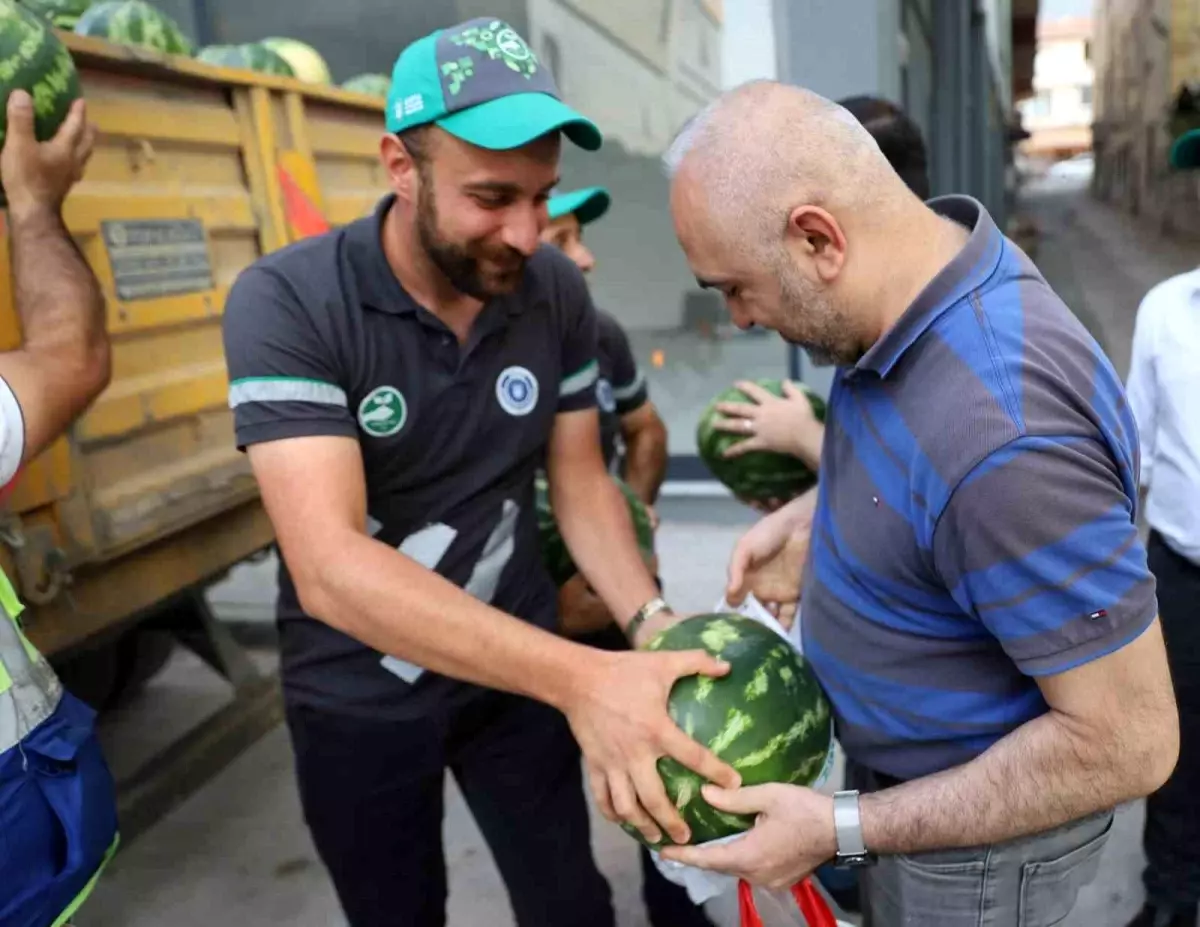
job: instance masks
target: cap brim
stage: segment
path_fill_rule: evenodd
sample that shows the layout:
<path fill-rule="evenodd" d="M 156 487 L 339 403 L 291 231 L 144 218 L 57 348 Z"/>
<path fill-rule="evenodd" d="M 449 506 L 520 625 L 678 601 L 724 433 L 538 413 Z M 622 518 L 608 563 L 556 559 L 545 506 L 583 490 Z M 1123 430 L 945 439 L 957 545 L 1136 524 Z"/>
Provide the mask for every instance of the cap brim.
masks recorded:
<path fill-rule="evenodd" d="M 521 147 L 550 132 L 560 130 L 577 146 L 590 151 L 598 150 L 602 143 L 602 135 L 596 125 L 560 101 L 546 93 L 520 93 L 497 98 L 438 119 L 436 124 L 448 132 L 469 143 L 486 149 L 507 150 Z"/>
<path fill-rule="evenodd" d="M 551 197 L 548 202 L 549 219 L 554 220 L 566 215 L 574 214 L 582 226 L 598 219 L 606 213 L 611 203 L 611 197 L 604 187 L 591 187 Z"/>
<path fill-rule="evenodd" d="M 1177 138 L 1171 147 L 1170 162 L 1174 168 L 1183 170 L 1194 169 L 1200 169 L 1200 129 L 1192 129 Z"/>

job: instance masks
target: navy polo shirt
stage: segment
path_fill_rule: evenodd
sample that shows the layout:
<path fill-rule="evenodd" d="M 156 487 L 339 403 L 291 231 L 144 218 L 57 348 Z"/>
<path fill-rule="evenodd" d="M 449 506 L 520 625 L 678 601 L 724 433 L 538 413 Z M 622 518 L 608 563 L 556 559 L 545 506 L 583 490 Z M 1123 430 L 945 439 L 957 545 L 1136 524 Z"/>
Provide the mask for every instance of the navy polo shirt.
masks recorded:
<path fill-rule="evenodd" d="M 1103 352 L 1020 250 L 1005 238 L 979 203 L 963 196 L 932 200 L 932 208 L 972 230 L 967 245 L 857 365 L 836 372 L 821 464 L 821 483 L 803 600 L 804 648 L 834 706 L 839 739 L 851 759 L 900 779 L 922 776 L 967 762 L 1019 726 L 1048 711 L 1035 678 L 1068 670 L 1121 648 L 1144 631 L 1156 615 L 1155 587 L 1135 525 L 1139 466 L 1136 428 L 1119 379 Z"/>
<path fill-rule="evenodd" d="M 599 375 L 596 385 L 596 397 L 600 418 L 602 447 L 606 465 L 613 469 L 620 453 L 621 418 L 641 408 L 648 400 L 647 381 L 635 360 L 626 334 L 618 321 L 606 311 L 597 310 L 597 355 Z"/>
<path fill-rule="evenodd" d="M 597 377 L 595 312 L 580 272 L 554 248 L 542 246 L 530 261 L 518 292 L 491 300 L 480 313 L 465 344 L 402 288 L 381 249 L 381 222 L 394 198 L 386 197 L 372 216 L 265 256 L 241 274 L 230 292 L 224 315 L 224 337 L 238 446 L 316 434 L 356 439 L 365 465 L 369 532 L 488 603 L 547 629 L 556 626 L 556 593 L 539 556 L 533 485 L 557 414 L 594 407 Z M 303 612 L 285 562 L 280 561 L 278 606 L 284 691 L 290 702 L 350 713 L 409 715 L 473 687 L 391 660 Z"/>

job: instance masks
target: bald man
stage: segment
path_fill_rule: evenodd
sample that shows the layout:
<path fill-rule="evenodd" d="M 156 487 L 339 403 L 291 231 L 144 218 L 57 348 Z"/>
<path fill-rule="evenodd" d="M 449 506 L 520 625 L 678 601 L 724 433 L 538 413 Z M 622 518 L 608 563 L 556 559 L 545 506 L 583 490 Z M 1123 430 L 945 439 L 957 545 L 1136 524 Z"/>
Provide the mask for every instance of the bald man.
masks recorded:
<path fill-rule="evenodd" d="M 722 847 L 674 849 L 667 856 L 771 886 L 789 885 L 829 859 L 862 869 L 866 923 L 876 926 L 1056 925 L 1069 914 L 1080 888 L 1094 877 L 1116 804 L 1148 794 L 1165 781 L 1177 760 L 1178 726 L 1150 572 L 1135 526 L 1139 464 L 1136 431 L 1119 379 L 1102 352 L 1021 251 L 1003 236 L 979 202 L 961 195 L 921 202 L 899 178 L 866 130 L 843 108 L 803 90 L 762 81 L 730 91 L 690 123 L 668 152 L 673 220 L 684 251 L 701 284 L 723 292 L 735 324 L 765 326 L 836 366 L 817 495 L 799 498 L 752 528 L 735 552 L 730 581 L 772 601 L 797 598 L 803 571 L 803 647 L 832 703 L 855 789 L 831 797 L 788 785 L 710 792 L 714 806 L 760 817 L 750 836 Z"/>

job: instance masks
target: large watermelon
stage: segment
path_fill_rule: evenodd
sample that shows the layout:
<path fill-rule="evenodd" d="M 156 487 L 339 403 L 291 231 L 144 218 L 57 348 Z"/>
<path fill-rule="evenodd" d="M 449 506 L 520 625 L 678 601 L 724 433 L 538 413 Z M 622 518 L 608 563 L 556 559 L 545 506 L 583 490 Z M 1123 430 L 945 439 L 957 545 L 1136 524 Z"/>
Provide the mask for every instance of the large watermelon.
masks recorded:
<path fill-rule="evenodd" d="M 811 668 L 800 654 L 773 630 L 752 619 L 734 614 L 706 614 L 690 617 L 666 629 L 647 645 L 646 650 L 703 650 L 731 664 L 731 672 L 721 679 L 694 675 L 677 680 L 669 695 L 668 710 L 673 721 L 684 731 L 738 771 L 745 786 L 777 783 L 810 786 L 821 777 L 832 755 L 831 709 Z M 717 811 L 701 795 L 702 777 L 666 756 L 657 762 L 667 793 L 691 830 L 691 843 L 698 844 L 743 832 L 754 825 L 754 817 Z M 641 833 L 626 824 L 625 829 L 644 843 Z"/>
<path fill-rule="evenodd" d="M 74 62 L 68 50 L 56 36 L 47 21 L 12 0 L 0 0 L 0 123 L 0 148 L 6 139 L 7 101 L 12 90 L 23 89 L 30 93 L 34 101 L 36 138 L 41 141 L 52 138 L 65 119 L 73 102 L 81 96 L 80 82 Z M 0 206 L 5 202 L 0 189 Z"/>
<path fill-rule="evenodd" d="M 78 20 L 91 4 L 93 0 L 21 0 L 22 5 L 46 18 L 56 27 L 68 30 L 73 29 Z"/>
<path fill-rule="evenodd" d="M 285 59 L 277 53 L 259 43 L 248 43 L 239 45 L 214 45 L 203 48 L 196 55 L 196 59 L 216 66 L 249 70 L 261 73 L 294 78 L 294 71 Z"/>
<path fill-rule="evenodd" d="M 81 35 L 103 38 L 118 44 L 141 46 L 172 55 L 192 55 L 192 44 L 172 19 L 144 0 L 102 0 L 91 5 L 75 24 L 75 32 Z"/>
<path fill-rule="evenodd" d="M 539 474 L 535 480 L 536 504 L 543 562 L 557 586 L 562 586 L 576 574 L 578 570 L 560 533 L 551 508 L 547 481 L 544 475 Z M 654 557 L 654 532 L 645 505 L 622 480 L 615 479 L 626 499 L 637 537 L 638 545 L 648 563 Z"/>
<path fill-rule="evenodd" d="M 345 90 L 386 98 L 389 92 L 391 82 L 390 78 L 382 74 L 368 74 L 358 75 L 347 80 L 341 86 Z"/>
<path fill-rule="evenodd" d="M 310 83 L 332 85 L 332 77 L 326 61 L 315 48 L 301 41 L 288 38 L 273 37 L 264 39 L 260 42 L 286 59 L 293 70 L 296 78 Z"/>
<path fill-rule="evenodd" d="M 763 502 L 773 499 L 789 500 L 817 484 L 817 475 L 798 459 L 790 455 L 766 451 L 753 451 L 735 458 L 724 458 L 724 453 L 730 446 L 744 440 L 744 436 L 719 431 L 713 428 L 713 422 L 721 417 L 716 405 L 723 402 L 751 402 L 750 398 L 733 386 L 715 397 L 702 414 L 697 427 L 697 443 L 700 457 L 715 477 L 740 499 Z M 802 385 L 817 418 L 824 422 L 826 410 L 825 402 L 817 395 Z M 777 397 L 783 395 L 782 382 L 770 378 L 753 381 Z"/>

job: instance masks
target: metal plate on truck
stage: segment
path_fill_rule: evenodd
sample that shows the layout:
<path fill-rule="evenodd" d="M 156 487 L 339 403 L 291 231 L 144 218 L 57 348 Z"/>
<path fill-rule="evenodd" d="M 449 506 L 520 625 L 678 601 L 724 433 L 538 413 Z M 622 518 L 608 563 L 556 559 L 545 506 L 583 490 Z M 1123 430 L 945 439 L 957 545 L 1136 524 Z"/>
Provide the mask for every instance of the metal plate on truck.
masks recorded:
<path fill-rule="evenodd" d="M 204 228 L 200 220 L 176 219 L 127 221 L 110 219 L 101 223 L 103 236 L 112 269 L 118 298 L 122 300 L 137 300 L 210 290 L 215 285 Z"/>

